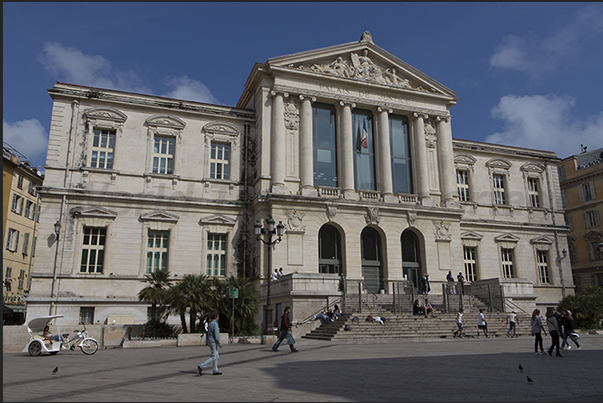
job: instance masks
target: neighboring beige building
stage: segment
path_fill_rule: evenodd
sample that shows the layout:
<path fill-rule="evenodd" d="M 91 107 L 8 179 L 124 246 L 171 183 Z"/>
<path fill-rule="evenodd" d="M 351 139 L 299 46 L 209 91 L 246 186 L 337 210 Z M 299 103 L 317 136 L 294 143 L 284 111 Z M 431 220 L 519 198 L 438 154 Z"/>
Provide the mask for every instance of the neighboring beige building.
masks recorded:
<path fill-rule="evenodd" d="M 559 166 L 559 174 L 561 181 L 561 189 L 565 211 L 565 218 L 572 231 L 568 234 L 569 252 L 571 262 L 574 282 L 578 291 L 593 285 L 603 287 L 603 228 L 601 222 L 603 215 L 603 147 L 593 151 L 584 151 L 580 154 L 571 156 L 562 160 Z"/>
<path fill-rule="evenodd" d="M 37 193 L 37 187 L 42 184 L 43 178 L 36 169 L 31 167 L 23 155 L 5 142 L 3 148 L 3 232 L 4 236 L 3 269 L 3 303 L 7 309 L 4 316 L 7 321 L 16 324 L 22 324 L 25 319 L 26 305 L 25 297 L 29 294 L 31 281 L 31 272 L 33 267 L 37 235 L 37 222 L 40 203 Z"/>
<path fill-rule="evenodd" d="M 262 305 L 267 302 L 267 279 L 274 268 L 283 267 L 286 276 L 271 284 L 270 295 L 275 321 L 285 305 L 290 305 L 297 320 L 310 316 L 326 304 L 339 300 L 338 273 L 346 274 L 348 297 L 373 294 L 383 299 L 420 286 L 421 273 L 430 274 L 432 294 L 442 294 L 446 274 L 463 272 L 476 291 L 480 284 L 502 289 L 508 303 L 525 310 L 553 304 L 574 291 L 569 262 L 560 255 L 568 247 L 556 167 L 560 160 L 551 152 L 452 139 L 450 108 L 457 103 L 456 93 L 374 44 L 368 31 L 359 41 L 270 59 L 253 67 L 236 108 L 60 83 L 48 91 L 54 102 L 44 186 L 40 193 L 44 202 L 39 226 L 45 244 L 40 248 L 28 310 L 38 315 L 59 313 L 72 321 L 104 322 L 109 315 L 132 315 L 136 323 L 146 322 L 148 305 L 137 300 L 145 273 L 166 267 L 179 278 L 188 273 L 255 278 Z M 270 216 L 284 227 L 283 241 L 268 248 L 255 239 L 254 226 Z M 58 240 L 54 237 L 54 222 L 61 224 Z M 263 312 L 257 322 L 264 328 Z"/>

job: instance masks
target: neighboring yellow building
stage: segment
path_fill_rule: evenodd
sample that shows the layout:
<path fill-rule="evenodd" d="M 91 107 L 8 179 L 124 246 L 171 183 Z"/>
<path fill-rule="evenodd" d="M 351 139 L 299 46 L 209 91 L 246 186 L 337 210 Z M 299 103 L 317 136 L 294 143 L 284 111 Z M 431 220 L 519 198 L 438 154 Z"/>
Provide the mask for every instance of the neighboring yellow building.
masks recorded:
<path fill-rule="evenodd" d="M 603 288 L 603 229 L 601 223 L 603 216 L 603 147 L 593 151 L 585 152 L 563 159 L 559 167 L 559 176 L 563 203 L 566 214 L 566 222 L 571 228 L 568 243 L 570 249 L 569 254 L 577 293 L 589 286 L 595 285 Z"/>
<path fill-rule="evenodd" d="M 37 187 L 43 183 L 43 177 L 34 168 L 30 167 L 28 162 L 23 155 L 6 143 L 3 143 L 3 232 L 4 236 L 3 269 L 3 322 L 11 324 L 22 324 L 25 319 L 26 306 L 24 297 L 28 295 L 31 283 L 31 272 L 33 265 L 37 235 L 38 214 L 40 210 L 40 202 L 37 192 Z"/>

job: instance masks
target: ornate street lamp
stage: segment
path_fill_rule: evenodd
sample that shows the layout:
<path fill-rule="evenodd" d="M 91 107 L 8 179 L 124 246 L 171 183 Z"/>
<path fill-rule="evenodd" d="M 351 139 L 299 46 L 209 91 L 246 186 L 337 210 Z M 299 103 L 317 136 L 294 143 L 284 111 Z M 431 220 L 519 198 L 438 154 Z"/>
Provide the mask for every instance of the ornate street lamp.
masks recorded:
<path fill-rule="evenodd" d="M 56 221 L 54 225 L 54 232 L 58 240 L 59 236 L 61 225 L 59 221 Z"/>
<path fill-rule="evenodd" d="M 270 216 L 265 220 L 265 224 L 264 228 L 257 220 L 254 226 L 254 232 L 258 241 L 260 241 L 266 245 L 268 249 L 267 254 L 267 293 L 265 311 L 266 324 L 265 324 L 264 335 L 274 335 L 272 313 L 273 309 L 271 305 L 271 284 L 272 248 L 274 244 L 281 242 L 284 231 L 284 226 L 280 220 L 275 230 L 275 220 Z M 272 240 L 272 236 L 276 234 L 278 238 Z"/>

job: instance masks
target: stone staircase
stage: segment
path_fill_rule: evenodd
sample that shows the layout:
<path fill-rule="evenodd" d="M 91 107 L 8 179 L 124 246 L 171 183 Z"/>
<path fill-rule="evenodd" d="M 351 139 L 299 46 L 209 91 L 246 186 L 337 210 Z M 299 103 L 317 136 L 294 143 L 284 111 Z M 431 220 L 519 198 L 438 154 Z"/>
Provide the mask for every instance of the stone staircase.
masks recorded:
<path fill-rule="evenodd" d="M 301 338 L 324 340 L 355 340 L 399 338 L 452 338 L 457 329 L 456 322 L 456 313 L 441 313 L 442 305 L 434 304 L 436 309 L 435 318 L 412 315 L 412 313 L 393 313 L 390 309 L 375 305 L 367 310 L 363 305 L 362 313 L 346 313 L 333 322 L 321 325 Z M 484 314 L 488 324 L 488 335 L 492 337 L 505 337 L 509 326 L 507 322 L 508 313 L 496 312 L 489 312 L 485 309 Z M 481 304 L 477 304 L 464 307 L 465 317 L 464 333 L 466 337 L 477 337 L 477 315 Z M 531 336 L 530 315 L 526 313 L 518 313 L 517 336 Z M 375 322 L 366 322 L 366 318 L 368 314 L 386 318 L 385 325 Z M 352 331 L 343 331 L 346 324 L 350 325 Z M 433 298 L 434 303 L 438 298 Z M 359 320 L 354 320 L 355 316 Z"/>

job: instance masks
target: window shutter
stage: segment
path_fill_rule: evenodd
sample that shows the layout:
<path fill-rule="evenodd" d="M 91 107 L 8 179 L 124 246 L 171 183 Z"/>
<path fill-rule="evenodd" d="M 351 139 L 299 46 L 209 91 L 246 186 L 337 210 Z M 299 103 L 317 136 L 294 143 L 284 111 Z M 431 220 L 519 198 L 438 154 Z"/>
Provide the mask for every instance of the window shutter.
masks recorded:
<path fill-rule="evenodd" d="M 587 213 L 582 213 L 583 217 L 583 225 L 585 229 L 588 228 L 589 228 L 588 223 L 588 217 Z"/>
<path fill-rule="evenodd" d="M 592 181 L 588 183 L 588 185 L 590 190 L 589 192 L 591 196 L 591 200 L 596 200 L 596 197 L 594 183 Z"/>
<path fill-rule="evenodd" d="M 580 201 L 582 202 L 586 201 L 584 199 L 584 196 L 583 185 L 580 185 L 579 188 L 579 193 Z"/>
<path fill-rule="evenodd" d="M 17 229 L 17 231 L 15 231 L 15 242 L 13 251 L 17 251 L 18 249 L 20 233 Z"/>
<path fill-rule="evenodd" d="M 594 210 L 593 213 L 593 214 L 595 225 L 596 226 L 598 227 L 600 225 L 599 214 L 598 210 Z"/>

